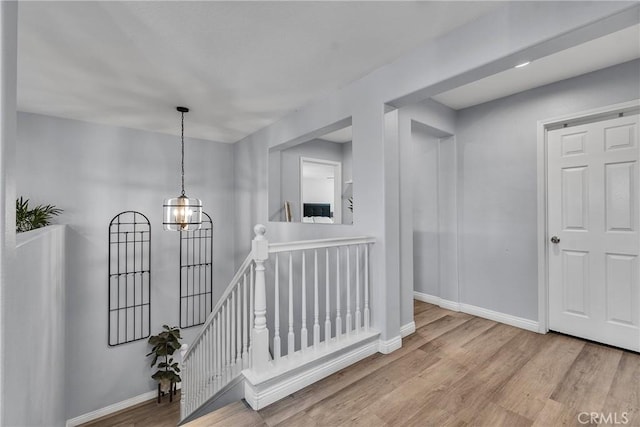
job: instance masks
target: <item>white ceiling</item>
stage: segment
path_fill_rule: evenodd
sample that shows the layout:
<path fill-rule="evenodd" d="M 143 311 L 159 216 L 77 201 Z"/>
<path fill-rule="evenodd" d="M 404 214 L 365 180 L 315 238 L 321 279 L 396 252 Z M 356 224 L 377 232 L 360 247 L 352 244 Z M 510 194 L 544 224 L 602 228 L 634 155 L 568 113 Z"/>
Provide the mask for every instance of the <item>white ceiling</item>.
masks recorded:
<path fill-rule="evenodd" d="M 530 89 L 632 60 L 640 57 L 640 24 L 565 50 L 533 61 L 525 67 L 510 69 L 443 93 L 436 95 L 433 99 L 454 109 L 462 109 Z"/>
<path fill-rule="evenodd" d="M 19 2 L 18 85 L 18 110 L 119 126 L 175 134 L 179 134 L 179 116 L 174 106 L 183 105 L 192 109 L 185 117 L 185 132 L 187 136 L 225 142 L 234 142 L 335 89 L 340 88 L 436 37 L 473 20 L 499 4 L 491 2 L 185 2 Z"/>
<path fill-rule="evenodd" d="M 344 128 L 334 131 L 317 138 L 332 142 L 339 143 L 345 143 L 353 140 L 352 133 L 352 125 Z"/>

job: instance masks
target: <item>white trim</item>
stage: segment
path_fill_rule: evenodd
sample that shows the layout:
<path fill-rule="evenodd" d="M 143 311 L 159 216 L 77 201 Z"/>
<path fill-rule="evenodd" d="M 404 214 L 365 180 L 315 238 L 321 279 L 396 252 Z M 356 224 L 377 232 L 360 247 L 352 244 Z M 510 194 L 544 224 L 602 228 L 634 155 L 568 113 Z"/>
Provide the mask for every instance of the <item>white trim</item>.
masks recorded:
<path fill-rule="evenodd" d="M 535 321 L 503 313 L 471 305 L 460 303 L 460 311 L 469 314 L 498 322 L 523 329 L 535 332 L 539 332 L 539 325 L 537 321 Z"/>
<path fill-rule="evenodd" d="M 432 304 L 437 305 L 443 308 L 454 311 L 461 311 L 460 304 L 454 301 L 446 300 L 441 298 L 437 296 L 427 294 L 416 291 L 414 291 L 414 299 L 424 302 Z"/>
<path fill-rule="evenodd" d="M 461 304 L 453 301 L 442 299 L 441 298 L 439 305 L 442 308 L 454 311 L 462 311 L 461 306 Z"/>
<path fill-rule="evenodd" d="M 287 396 L 292 393 L 318 381 L 355 363 L 377 352 L 378 350 L 378 341 L 374 340 L 357 347 L 344 354 L 326 361 L 315 367 L 303 370 L 284 380 L 254 385 L 250 379 L 250 375 L 246 375 L 244 391 L 246 402 L 255 410 L 259 410 Z"/>
<path fill-rule="evenodd" d="M 414 291 L 414 299 L 424 302 L 436 305 L 440 305 L 440 303 L 442 299 L 440 297 L 427 294 L 416 291 Z"/>
<path fill-rule="evenodd" d="M 394 337 L 389 340 L 378 340 L 378 352 L 385 354 L 389 354 L 401 348 L 402 346 L 402 337 L 403 336 L 399 335 Z"/>
<path fill-rule="evenodd" d="M 66 427 L 74 427 L 120 411 L 127 409 L 131 407 L 157 398 L 157 390 L 153 390 L 148 392 L 147 392 L 119 402 L 107 406 L 71 419 L 66 421 Z M 181 385 L 179 382 L 177 389 L 181 389 Z"/>
<path fill-rule="evenodd" d="M 343 246 L 366 244 L 375 243 L 376 239 L 375 237 L 370 237 L 362 236 L 360 237 L 345 237 L 321 239 L 298 241 L 289 242 L 269 243 L 269 247 L 268 251 L 270 254 L 275 253 L 295 251 L 301 250 L 316 249 Z"/>
<path fill-rule="evenodd" d="M 447 309 L 454 311 L 458 311 L 509 325 L 534 332 L 540 332 L 539 322 L 491 310 L 473 305 L 445 300 L 439 297 L 414 291 L 414 298 L 417 300 L 438 305 L 443 308 L 452 307 Z"/>
<path fill-rule="evenodd" d="M 537 203 L 538 281 L 538 332 L 543 333 L 548 332 L 548 246 L 547 241 L 548 237 L 547 212 L 547 133 L 549 129 L 564 123 L 573 124 L 600 120 L 614 114 L 621 112 L 637 114 L 640 107 L 640 98 L 632 101 L 611 105 L 538 121 L 537 130 Z"/>
<path fill-rule="evenodd" d="M 400 332 L 401 337 L 403 338 L 416 332 L 416 325 L 414 321 L 411 322 L 406 324 L 401 327 Z"/>

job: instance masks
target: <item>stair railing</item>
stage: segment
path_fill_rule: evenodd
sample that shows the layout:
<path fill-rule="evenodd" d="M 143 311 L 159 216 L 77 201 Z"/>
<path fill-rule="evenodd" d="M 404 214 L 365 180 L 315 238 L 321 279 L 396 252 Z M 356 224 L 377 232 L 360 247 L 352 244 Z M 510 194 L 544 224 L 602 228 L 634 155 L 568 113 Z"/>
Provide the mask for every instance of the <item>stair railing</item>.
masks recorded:
<path fill-rule="evenodd" d="M 254 377 L 267 375 L 271 372 L 295 367 L 295 361 L 326 353 L 369 331 L 370 323 L 369 246 L 376 241 L 371 237 L 340 238 L 269 244 L 264 225 L 259 224 L 254 227 L 255 235 L 251 252 L 243 262 L 191 345 L 183 353 L 183 378 L 180 416 L 184 419 L 240 378 L 243 370 L 250 370 Z M 281 318 L 287 322 L 286 346 L 282 345 L 281 330 Z M 272 298 L 273 313 L 267 312 L 268 296 Z M 286 301 L 286 313 L 280 311 L 282 301 Z M 267 282 L 273 285 L 268 294 Z M 274 327 L 271 335 L 268 326 Z"/>
<path fill-rule="evenodd" d="M 255 263 L 251 252 L 241 265 L 234 277 L 214 308 L 191 345 L 183 353 L 182 376 L 181 409 L 182 419 L 193 412 L 238 377 L 243 369 L 251 366 L 251 348 L 253 341 L 251 334 L 254 318 L 252 314 L 254 310 Z"/>

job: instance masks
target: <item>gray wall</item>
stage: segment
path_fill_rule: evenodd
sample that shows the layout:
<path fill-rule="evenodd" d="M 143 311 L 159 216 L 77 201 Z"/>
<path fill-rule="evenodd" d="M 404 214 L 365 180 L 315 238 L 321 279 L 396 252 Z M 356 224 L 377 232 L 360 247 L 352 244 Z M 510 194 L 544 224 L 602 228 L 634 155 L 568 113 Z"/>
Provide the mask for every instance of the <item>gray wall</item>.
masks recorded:
<path fill-rule="evenodd" d="M 12 268 L 15 258 L 16 233 L 15 228 L 15 184 L 16 114 L 17 62 L 17 32 L 18 2 L 0 2 L 0 240 L 0 395 L 0 424 L 5 424 L 5 410 L 4 396 L 8 395 L 12 390 L 5 380 L 5 373 L 7 369 L 5 358 L 7 343 L 5 337 L 5 308 L 9 305 L 4 294 L 6 289 L 14 283 Z"/>
<path fill-rule="evenodd" d="M 163 324 L 177 325 L 179 288 L 178 273 L 178 233 L 162 231 L 162 203 L 164 198 L 178 196 L 180 189 L 179 137 L 24 113 L 18 114 L 17 188 L 19 194 L 31 199 L 32 203 L 52 203 L 65 210 L 56 222 L 68 224 L 67 245 L 67 386 L 63 393 L 67 402 L 66 414 L 69 419 L 152 390 L 156 384 L 150 378 L 149 360 L 145 356 L 149 348 L 145 340 L 109 348 L 107 345 L 107 231 L 111 218 L 123 210 L 137 210 L 149 216 L 152 233 L 151 331 L 156 334 Z M 214 220 L 214 299 L 223 291 L 233 274 L 234 239 L 233 146 L 188 138 L 185 140 L 186 164 L 185 186 L 188 195 L 202 199 L 205 210 Z M 186 344 L 193 338 L 199 328 L 192 328 L 184 332 Z"/>
<path fill-rule="evenodd" d="M 537 121 L 640 98 L 640 61 L 637 60 L 521 93 L 460 111 L 458 115 L 456 133 L 459 150 L 459 177 L 461 196 L 459 227 L 461 248 L 460 269 L 460 294 L 461 302 L 533 320 L 537 320 L 537 198 L 536 177 Z"/>
<path fill-rule="evenodd" d="M 63 426 L 66 420 L 65 405 L 67 394 L 63 392 L 65 388 L 66 349 L 65 340 L 66 295 L 64 275 L 65 263 L 65 226 L 55 225 L 17 235 L 17 257 L 15 266 L 16 278 L 12 286 L 6 288 L 5 297 L 12 303 L 7 306 L 4 328 L 7 346 L 6 361 L 7 366 L 6 379 L 10 392 L 5 395 L 5 426 Z"/>
<path fill-rule="evenodd" d="M 353 226 L 314 226 L 271 222 L 267 224 L 267 237 L 272 241 L 281 241 L 369 234 L 377 239 L 371 263 L 374 326 L 380 328 L 384 340 L 396 337 L 408 314 L 412 313 L 409 289 L 403 285 L 410 282 L 400 275 L 400 214 L 398 188 L 400 182 L 398 140 L 406 128 L 400 116 L 385 122 L 386 103 L 399 107 L 409 105 L 444 91 L 512 67 L 522 55 L 546 55 L 624 27 L 638 15 L 631 3 L 603 2 L 511 2 L 503 5 L 484 16 L 428 43 L 393 62 L 379 68 L 360 79 L 315 101 L 234 144 L 236 160 L 236 266 L 244 259 L 250 246 L 254 224 L 267 222 L 269 218 L 267 182 L 269 175 L 268 149 L 319 131 L 347 118 L 352 117 L 354 198 L 356 202 Z M 619 19 L 599 20 L 622 11 Z"/>
<path fill-rule="evenodd" d="M 400 160 L 401 164 L 400 187 L 400 232 L 401 324 L 406 325 L 413 321 L 413 290 L 435 296 L 457 295 L 457 230 L 456 151 L 455 138 L 451 137 L 455 132 L 456 111 L 434 101 L 429 100 L 400 109 Z"/>
<path fill-rule="evenodd" d="M 414 290 L 426 294 L 440 296 L 439 260 L 440 256 L 439 252 L 438 183 L 438 164 L 439 138 L 428 132 L 421 126 L 414 126 L 412 135 L 413 153 L 410 167 L 413 171 L 415 183 L 413 187 L 413 262 Z"/>

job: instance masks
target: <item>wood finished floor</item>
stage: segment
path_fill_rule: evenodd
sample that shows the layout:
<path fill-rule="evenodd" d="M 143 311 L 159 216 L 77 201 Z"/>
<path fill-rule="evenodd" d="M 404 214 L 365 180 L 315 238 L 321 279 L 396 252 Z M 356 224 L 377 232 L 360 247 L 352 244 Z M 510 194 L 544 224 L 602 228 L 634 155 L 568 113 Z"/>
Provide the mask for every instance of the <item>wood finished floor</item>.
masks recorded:
<path fill-rule="evenodd" d="M 608 425 L 628 419 L 625 425 L 640 427 L 640 355 L 633 353 L 553 333 L 542 335 L 415 301 L 416 333 L 404 339 L 402 349 L 388 355 L 375 354 L 258 412 L 253 411 L 243 402 L 237 402 L 190 423 L 188 427 L 231 426 L 429 426 L 516 426 Z M 90 424 L 94 427 L 109 426 L 174 426 L 178 418 L 178 405 L 157 407 L 153 402 Z M 578 414 L 583 411 L 617 415 L 611 424 L 579 423 Z"/>

